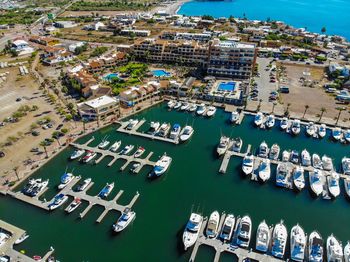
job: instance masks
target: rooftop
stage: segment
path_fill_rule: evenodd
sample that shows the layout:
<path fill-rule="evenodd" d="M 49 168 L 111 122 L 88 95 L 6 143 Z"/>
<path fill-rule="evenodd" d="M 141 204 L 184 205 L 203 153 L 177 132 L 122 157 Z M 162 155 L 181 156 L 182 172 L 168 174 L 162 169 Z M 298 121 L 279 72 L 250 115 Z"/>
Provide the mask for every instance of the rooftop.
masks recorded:
<path fill-rule="evenodd" d="M 78 104 L 78 106 L 83 105 L 83 104 L 93 108 L 99 108 L 99 107 L 107 105 L 113 103 L 117 102 L 117 100 L 115 98 L 105 95 L 103 96 Z"/>

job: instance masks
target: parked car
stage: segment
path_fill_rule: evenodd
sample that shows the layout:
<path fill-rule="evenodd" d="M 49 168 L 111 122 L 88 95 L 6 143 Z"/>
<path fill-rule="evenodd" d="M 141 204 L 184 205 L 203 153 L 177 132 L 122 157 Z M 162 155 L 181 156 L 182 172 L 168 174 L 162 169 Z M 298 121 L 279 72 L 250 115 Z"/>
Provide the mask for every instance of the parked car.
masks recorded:
<path fill-rule="evenodd" d="M 36 130 L 34 130 L 30 133 L 34 136 L 39 136 L 40 134 L 40 132 Z"/>

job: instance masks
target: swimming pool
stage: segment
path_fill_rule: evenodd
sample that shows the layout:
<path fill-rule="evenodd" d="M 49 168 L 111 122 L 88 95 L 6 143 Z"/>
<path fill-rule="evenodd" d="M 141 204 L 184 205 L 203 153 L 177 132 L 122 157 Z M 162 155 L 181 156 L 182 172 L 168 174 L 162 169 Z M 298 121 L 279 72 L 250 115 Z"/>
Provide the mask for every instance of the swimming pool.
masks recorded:
<path fill-rule="evenodd" d="M 102 78 L 108 81 L 110 81 L 114 78 L 118 78 L 120 76 L 116 73 L 111 73 L 106 75 Z"/>
<path fill-rule="evenodd" d="M 153 76 L 160 77 L 165 77 L 163 76 L 167 77 L 170 77 L 171 74 L 168 72 L 164 70 L 153 70 L 152 72 Z"/>
<path fill-rule="evenodd" d="M 234 82 L 221 82 L 218 87 L 218 90 L 221 91 L 234 91 L 235 89 L 236 83 Z"/>

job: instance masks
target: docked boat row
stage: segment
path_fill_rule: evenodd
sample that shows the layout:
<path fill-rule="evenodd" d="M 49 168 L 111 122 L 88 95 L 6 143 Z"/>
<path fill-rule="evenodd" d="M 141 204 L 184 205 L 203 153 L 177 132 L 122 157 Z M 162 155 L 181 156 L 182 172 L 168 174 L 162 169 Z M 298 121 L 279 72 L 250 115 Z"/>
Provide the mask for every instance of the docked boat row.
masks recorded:
<path fill-rule="evenodd" d="M 227 151 L 238 152 L 240 152 L 243 144 L 243 142 L 241 138 L 236 138 L 232 139 L 226 136 L 221 136 L 219 143 L 216 150 L 217 151 L 217 155 L 220 156 L 224 155 Z"/>
<path fill-rule="evenodd" d="M 172 127 L 170 123 L 165 122 L 161 124 L 160 122 L 151 122 L 150 125 L 149 129 L 147 132 L 148 134 L 161 137 L 168 137 L 173 140 L 176 141 L 184 142 L 190 139 L 194 132 L 194 130 L 192 126 L 186 125 L 186 126 L 182 128 L 180 124 L 176 123 L 175 123 Z"/>
<path fill-rule="evenodd" d="M 297 224 L 291 228 L 289 239 L 290 255 L 290 260 L 301 262 L 301 261 L 320 262 L 326 257 L 329 262 L 344 261 L 349 261 L 350 257 L 350 243 L 349 241 L 343 249 L 342 244 L 333 234 L 327 238 L 326 244 L 319 232 L 313 231 L 308 237 L 301 225 Z M 213 211 L 209 217 L 206 227 L 203 232 L 206 237 L 219 240 L 241 248 L 249 248 L 252 237 L 252 222 L 250 217 L 246 215 L 241 218 L 236 217 L 232 214 L 224 215 L 223 224 L 220 226 L 220 215 L 218 211 Z M 288 232 L 283 220 L 282 220 L 273 227 L 268 225 L 265 220 L 258 225 L 255 242 L 255 251 L 273 256 L 280 259 L 286 259 L 286 250 L 288 243 Z M 185 250 L 194 245 L 200 234 L 204 219 L 202 215 L 196 213 L 192 213 L 187 223 L 182 238 L 183 244 Z"/>
<path fill-rule="evenodd" d="M 208 106 L 203 103 L 199 104 L 197 104 L 193 102 L 185 102 L 170 100 L 169 102 L 168 100 L 167 107 L 170 109 L 181 111 L 192 112 L 198 114 L 196 115 L 201 115 L 209 117 L 211 117 L 215 115 L 217 109 L 213 106 Z"/>
<path fill-rule="evenodd" d="M 33 197 L 34 197 L 40 194 L 48 185 L 49 181 L 48 179 L 43 181 L 40 177 L 39 179 L 30 179 L 27 184 L 26 184 L 22 190 L 22 193 L 28 196 Z"/>

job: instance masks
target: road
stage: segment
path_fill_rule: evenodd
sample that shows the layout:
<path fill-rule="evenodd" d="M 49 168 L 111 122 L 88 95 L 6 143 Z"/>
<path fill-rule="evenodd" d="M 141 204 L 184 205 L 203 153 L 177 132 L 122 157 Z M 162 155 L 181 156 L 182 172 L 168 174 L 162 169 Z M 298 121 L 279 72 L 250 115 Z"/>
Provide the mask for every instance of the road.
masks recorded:
<path fill-rule="evenodd" d="M 259 66 L 258 72 L 260 73 L 260 77 L 254 77 L 255 82 L 257 83 L 259 92 L 258 99 L 262 99 L 264 102 L 268 102 L 269 100 L 270 93 L 271 91 L 275 91 L 279 88 L 278 87 L 277 83 L 271 83 L 270 80 L 270 70 L 267 71 L 265 70 L 268 64 L 270 63 L 271 59 L 267 58 L 257 58 L 257 62 Z"/>

